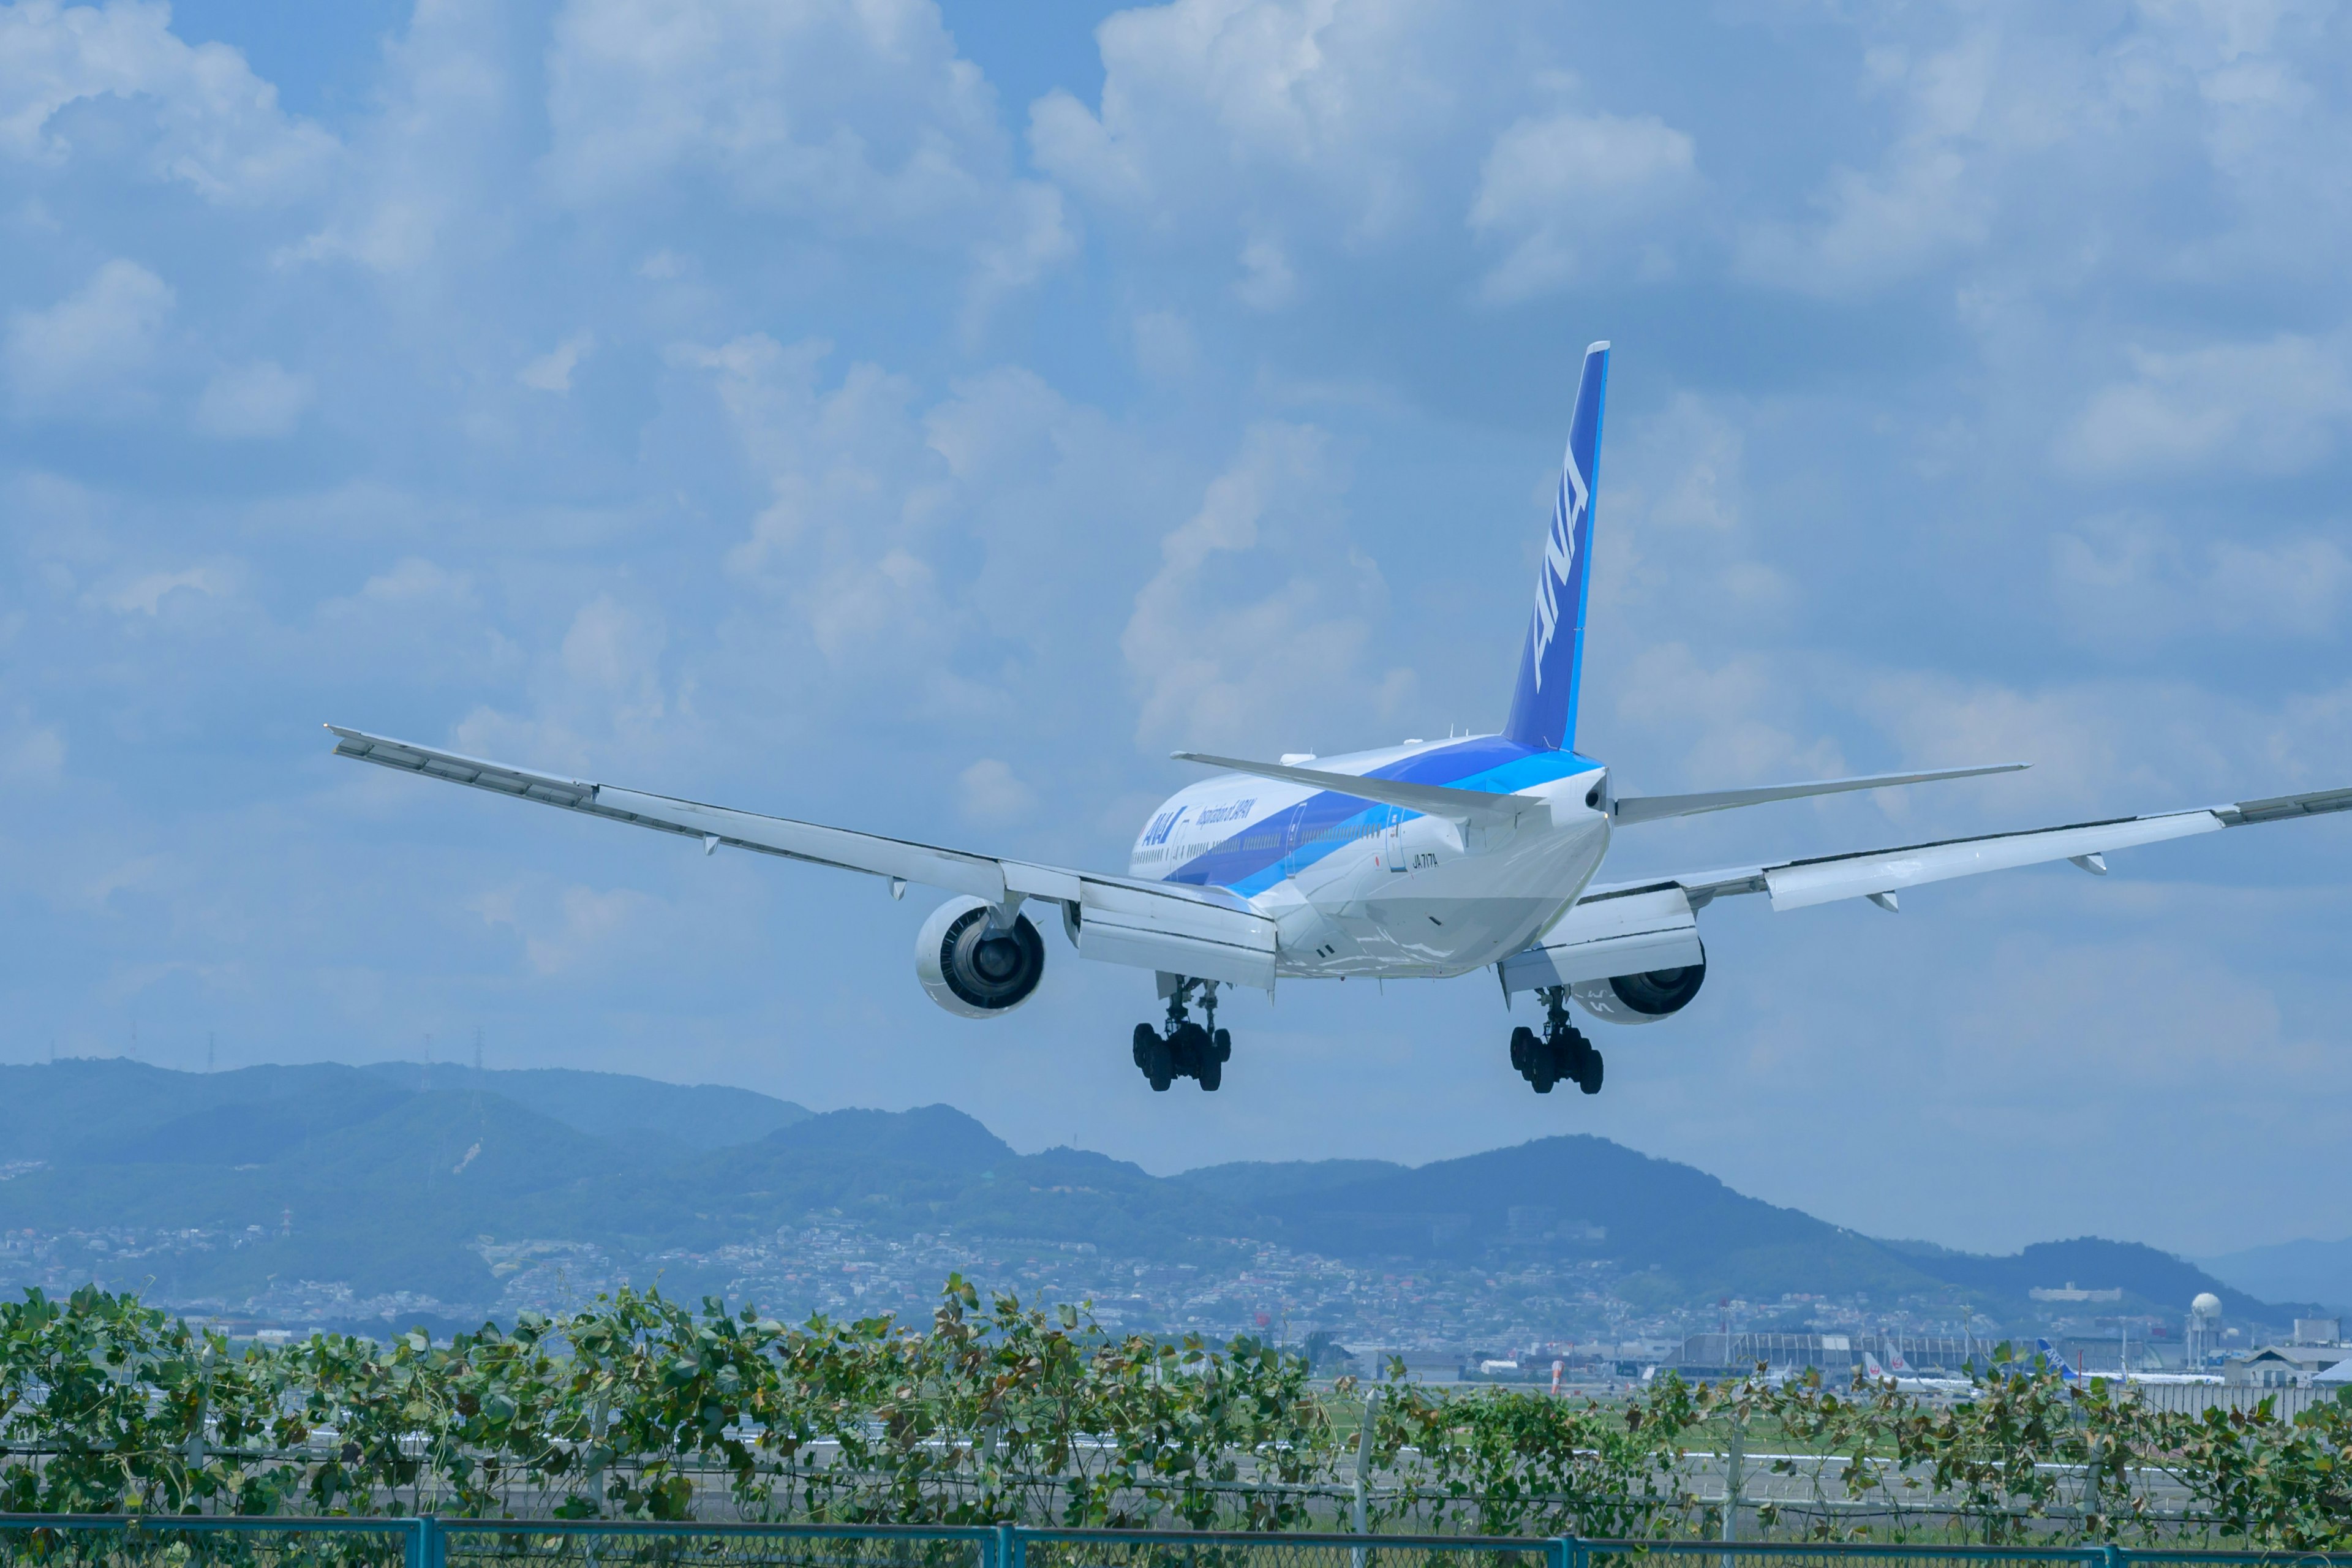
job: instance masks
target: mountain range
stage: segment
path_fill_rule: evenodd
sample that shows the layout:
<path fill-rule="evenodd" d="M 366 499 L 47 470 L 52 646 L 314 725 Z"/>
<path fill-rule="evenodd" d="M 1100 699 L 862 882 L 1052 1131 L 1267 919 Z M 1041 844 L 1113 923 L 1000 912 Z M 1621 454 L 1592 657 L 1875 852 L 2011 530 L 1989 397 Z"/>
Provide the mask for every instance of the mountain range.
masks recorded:
<path fill-rule="evenodd" d="M 2004 1320 L 2025 1314 L 2031 1288 L 2070 1280 L 2123 1289 L 2129 1308 L 2174 1317 L 2200 1289 L 2217 1292 L 2231 1318 L 2280 1325 L 2309 1306 L 2267 1301 L 2155 1247 L 2092 1238 L 2041 1244 L 2008 1258 L 1965 1254 L 1923 1242 L 1881 1241 L 1738 1193 L 1706 1173 L 1588 1135 L 1562 1135 L 1416 1167 L 1370 1160 L 1227 1163 L 1162 1177 L 1102 1154 L 1063 1147 L 1024 1156 L 971 1118 L 949 1107 L 821 1112 L 748 1090 L 561 1069 L 492 1071 L 417 1064 L 274 1066 L 194 1075 L 121 1059 L 88 1058 L 0 1068 L 0 1231 L 76 1238 L 91 1276 L 169 1300 L 245 1301 L 278 1279 L 347 1281 L 359 1293 L 407 1291 L 457 1302 L 496 1299 L 488 1246 L 539 1237 L 594 1245 L 616 1258 L 710 1251 L 834 1215 L 882 1237 L 943 1233 L 1090 1244 L 1107 1257 L 1196 1264 L 1244 1240 L 1366 1264 L 1475 1268 L 1503 1263 L 1606 1263 L 1619 1297 L 1654 1308 L 1792 1294 L 1965 1300 Z M 207 1232 L 219 1245 L 159 1247 L 152 1236 Z"/>

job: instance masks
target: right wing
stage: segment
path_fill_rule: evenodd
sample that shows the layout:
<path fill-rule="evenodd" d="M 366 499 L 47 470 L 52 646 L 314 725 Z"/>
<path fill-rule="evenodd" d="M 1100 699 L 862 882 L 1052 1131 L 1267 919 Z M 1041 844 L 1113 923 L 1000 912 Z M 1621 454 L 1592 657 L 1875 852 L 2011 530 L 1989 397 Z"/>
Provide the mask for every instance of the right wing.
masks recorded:
<path fill-rule="evenodd" d="M 1854 852 L 1673 877 L 1651 882 L 1589 889 L 1587 899 L 1670 885 L 1681 887 L 1696 910 L 1717 896 L 1760 892 L 1768 894 L 1775 912 L 1856 897 L 1889 900 L 1906 889 L 1959 877 L 2065 859 L 2103 875 L 2105 852 L 2232 827 L 2352 809 L 2352 789 L 2336 789 L 2212 806 L 2209 808 L 1937 841 L 1887 849 Z"/>
<path fill-rule="evenodd" d="M 889 879 L 895 896 L 907 882 L 933 887 L 1002 906 L 1031 898 L 1058 902 L 1082 956 L 1268 989 L 1274 984 L 1275 923 L 1232 894 L 1214 889 L 1052 868 L 832 826 L 744 812 L 530 771 L 329 724 L 337 740 L 335 754 L 601 817 L 700 839 L 709 852 L 723 845 Z"/>
<path fill-rule="evenodd" d="M 2103 875 L 2105 852 L 2244 826 L 2352 809 L 2352 789 L 2337 789 L 2242 802 L 2196 810 L 1974 837 L 1591 887 L 1533 943 L 1504 961 L 1499 970 L 1506 993 L 1686 966 L 1703 961 L 1695 913 L 1718 896 L 1765 892 L 1776 912 L 1862 896 L 1893 910 L 1900 891 L 1939 880 L 2063 859 Z"/>

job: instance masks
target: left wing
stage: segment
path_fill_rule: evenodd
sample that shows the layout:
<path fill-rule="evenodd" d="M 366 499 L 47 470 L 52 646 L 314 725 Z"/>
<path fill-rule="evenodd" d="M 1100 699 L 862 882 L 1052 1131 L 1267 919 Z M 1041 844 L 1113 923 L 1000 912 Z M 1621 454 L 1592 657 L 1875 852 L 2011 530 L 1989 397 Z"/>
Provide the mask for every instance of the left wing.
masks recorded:
<path fill-rule="evenodd" d="M 1633 892 L 1679 887 L 1696 910 L 1719 895 L 1767 892 L 1776 911 L 1864 896 L 1892 907 L 1895 894 L 1911 887 L 1984 872 L 2066 859 L 2103 875 L 2105 852 L 2232 827 L 2352 809 L 2352 789 L 2336 789 L 2230 804 L 2196 810 L 2062 826 L 2017 833 L 1988 835 L 1685 875 L 1588 889 L 1582 902 Z"/>
<path fill-rule="evenodd" d="M 912 882 L 976 898 L 1008 910 L 1029 897 L 1060 903 L 1067 928 L 1083 956 L 1266 989 L 1273 986 L 1276 952 L 1275 923 L 1234 895 L 1216 889 L 1052 868 L 852 830 L 745 812 L 531 771 L 331 725 L 336 754 L 600 817 L 700 839 L 708 854 L 722 845 L 887 878 L 895 896 Z"/>

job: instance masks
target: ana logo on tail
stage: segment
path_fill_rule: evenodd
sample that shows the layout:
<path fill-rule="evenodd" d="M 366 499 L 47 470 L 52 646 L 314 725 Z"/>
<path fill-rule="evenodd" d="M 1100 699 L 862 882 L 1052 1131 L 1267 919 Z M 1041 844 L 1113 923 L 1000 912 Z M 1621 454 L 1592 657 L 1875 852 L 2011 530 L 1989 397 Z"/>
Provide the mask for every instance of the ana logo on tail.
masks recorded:
<path fill-rule="evenodd" d="M 1536 612 L 1534 668 L 1536 687 L 1541 689 L 1545 656 L 1555 633 L 1559 616 L 1559 594 L 1568 588 L 1575 558 L 1576 525 L 1589 503 L 1590 490 L 1570 449 L 1563 465 L 1562 478 L 1539 579 Z"/>

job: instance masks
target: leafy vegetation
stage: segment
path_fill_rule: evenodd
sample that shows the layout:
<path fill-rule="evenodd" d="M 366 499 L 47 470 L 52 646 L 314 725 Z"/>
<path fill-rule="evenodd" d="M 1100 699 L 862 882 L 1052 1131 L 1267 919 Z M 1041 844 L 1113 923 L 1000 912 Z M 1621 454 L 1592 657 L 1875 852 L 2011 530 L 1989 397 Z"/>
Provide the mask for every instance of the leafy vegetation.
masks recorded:
<path fill-rule="evenodd" d="M 699 1309 L 631 1290 L 561 1321 L 534 1315 L 437 1344 L 415 1331 L 386 1344 L 338 1335 L 241 1350 L 127 1297 L 93 1289 L 0 1305 L 0 1503 L 11 1511 L 801 1519 L 814 1521 L 1288 1529 L 1344 1523 L 1356 1507 L 1372 1530 L 1624 1538 L 1717 1534 L 1722 1527 L 1717 1447 L 1774 1452 L 1750 1474 L 1801 1480 L 1743 1509 L 1742 1525 L 1785 1536 L 2211 1542 L 2299 1551 L 2352 1544 L 2352 1408 L 2324 1405 L 2288 1423 L 2269 1411 L 2170 1415 L 2005 1361 L 1964 1402 L 1932 1405 L 1882 1385 L 1661 1383 L 1623 1405 L 1514 1390 L 1449 1392 L 1405 1382 L 1316 1386 L 1304 1358 L 1244 1339 L 1219 1347 L 1103 1335 L 1074 1307 L 1039 1310 L 951 1279 L 925 1332 L 882 1319 L 788 1326 L 707 1300 Z"/>

